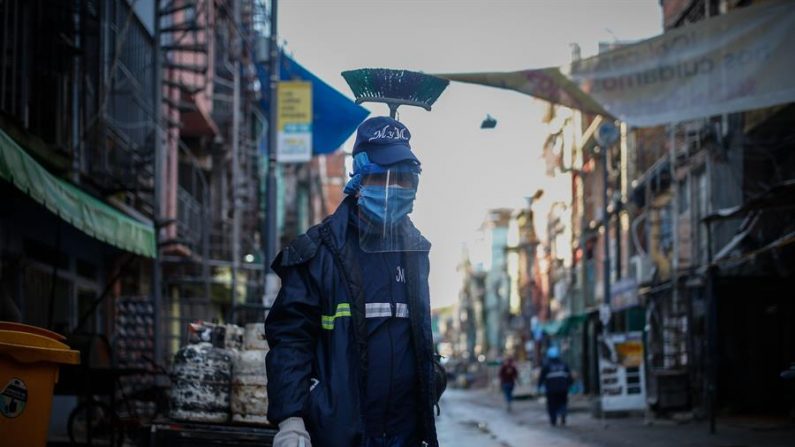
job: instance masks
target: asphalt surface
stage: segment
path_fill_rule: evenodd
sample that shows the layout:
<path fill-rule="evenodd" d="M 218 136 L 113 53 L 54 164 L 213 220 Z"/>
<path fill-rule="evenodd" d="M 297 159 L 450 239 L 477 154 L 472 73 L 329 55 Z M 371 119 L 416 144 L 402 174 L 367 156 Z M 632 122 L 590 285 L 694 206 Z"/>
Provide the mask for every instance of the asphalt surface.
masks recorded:
<path fill-rule="evenodd" d="M 718 419 L 717 435 L 709 434 L 706 421 L 645 419 L 641 416 L 616 417 L 603 419 L 592 417 L 587 399 L 573 398 L 566 427 L 550 427 L 542 399 L 515 400 L 512 412 L 508 413 L 500 394 L 495 390 L 470 390 L 447 389 L 441 403 L 441 415 L 436 419 L 441 447 L 519 447 L 528 446 L 563 447 L 756 447 L 795 447 L 795 421 L 784 418 L 774 419 L 739 417 Z"/>
<path fill-rule="evenodd" d="M 515 401 L 512 413 L 508 413 L 500 401 L 485 393 L 451 389 L 445 392 L 440 406 L 442 413 L 437 418 L 440 446 L 448 447 L 514 447 L 535 445 L 553 447 L 594 447 L 599 445 L 578 440 L 567 435 L 564 427 L 553 428 L 549 426 L 543 409 L 537 402 Z"/>

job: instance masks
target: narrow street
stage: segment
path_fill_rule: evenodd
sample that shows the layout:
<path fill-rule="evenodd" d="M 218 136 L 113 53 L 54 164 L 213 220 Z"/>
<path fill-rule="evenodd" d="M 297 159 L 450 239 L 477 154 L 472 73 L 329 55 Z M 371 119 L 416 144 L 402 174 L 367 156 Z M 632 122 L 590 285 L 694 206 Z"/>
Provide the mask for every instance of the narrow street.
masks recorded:
<path fill-rule="evenodd" d="M 517 401 L 514 405 L 514 411 L 509 415 L 494 394 L 478 390 L 474 391 L 451 389 L 446 391 L 441 403 L 441 414 L 437 419 L 440 445 L 459 447 L 490 447 L 494 446 L 511 447 L 530 445 L 557 447 L 587 447 L 599 445 L 577 440 L 563 432 L 568 428 L 551 429 L 548 424 L 543 408 L 535 401 Z"/>
<path fill-rule="evenodd" d="M 441 403 L 442 414 L 436 419 L 439 433 L 439 444 L 443 446 L 468 447 L 487 447 L 498 446 L 503 447 L 529 445 L 580 447 L 597 445 L 577 441 L 558 430 L 552 430 L 546 422 L 541 408 L 536 402 L 524 401 L 516 402 L 514 412 L 509 415 L 497 400 L 491 399 L 481 391 L 471 391 L 452 389 L 446 391 Z"/>
<path fill-rule="evenodd" d="M 0 447 L 116 446 L 135 447 L 356 447 L 416 440 L 435 447 L 795 447 L 795 75 L 795 0 L 70 0 L 0 0 Z M 556 407 L 570 393 L 566 426 L 550 426 L 545 405 Z M 514 384 L 521 397 L 509 412 L 500 385 Z M 441 397 L 442 376 L 451 388 Z"/>
<path fill-rule="evenodd" d="M 506 412 L 498 393 L 484 390 L 467 390 L 451 389 L 446 391 L 441 404 L 442 414 L 437 418 L 440 446 L 445 447 L 510 447 L 533 446 L 558 447 L 655 447 L 677 446 L 694 447 L 792 447 L 795 434 L 791 427 L 768 420 L 723 420 L 719 422 L 717 435 L 709 435 L 706 422 L 677 423 L 657 420 L 647 425 L 641 416 L 601 419 L 591 417 L 586 400 L 573 401 L 567 427 L 549 427 L 542 401 L 526 400 L 515 401 L 513 410 L 510 414 Z"/>

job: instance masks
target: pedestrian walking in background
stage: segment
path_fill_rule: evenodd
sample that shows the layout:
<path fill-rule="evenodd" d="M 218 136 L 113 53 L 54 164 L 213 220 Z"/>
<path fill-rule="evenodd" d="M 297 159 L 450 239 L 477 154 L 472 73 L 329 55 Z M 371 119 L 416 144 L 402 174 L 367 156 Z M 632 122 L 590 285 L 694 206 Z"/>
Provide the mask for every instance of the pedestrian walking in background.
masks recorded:
<path fill-rule="evenodd" d="M 518 375 L 513 358 L 509 356 L 505 359 L 500 368 L 499 375 L 502 390 L 506 401 L 507 411 L 511 411 L 512 407 L 513 393 L 514 388 Z"/>
<path fill-rule="evenodd" d="M 430 244 L 409 220 L 419 181 L 420 163 L 409 146 L 410 133 L 402 123 L 387 117 L 373 117 L 360 125 L 353 151 L 353 174 L 344 191 L 348 195 L 332 215 L 287 246 L 276 258 L 271 266 L 282 279 L 282 286 L 266 321 L 266 334 L 270 349 L 266 362 L 268 378 L 269 419 L 280 426 L 273 447 L 395 447 L 438 446 L 433 412 L 446 383 L 444 371 L 436 360 L 432 342 L 428 277 Z"/>
<path fill-rule="evenodd" d="M 542 368 L 538 383 L 539 393 L 544 389 L 546 398 L 546 404 L 551 426 L 557 426 L 558 416 L 562 425 L 566 424 L 568 393 L 573 381 L 571 372 L 569 366 L 560 359 L 560 352 L 557 347 L 553 346 L 547 350 L 547 359 Z"/>

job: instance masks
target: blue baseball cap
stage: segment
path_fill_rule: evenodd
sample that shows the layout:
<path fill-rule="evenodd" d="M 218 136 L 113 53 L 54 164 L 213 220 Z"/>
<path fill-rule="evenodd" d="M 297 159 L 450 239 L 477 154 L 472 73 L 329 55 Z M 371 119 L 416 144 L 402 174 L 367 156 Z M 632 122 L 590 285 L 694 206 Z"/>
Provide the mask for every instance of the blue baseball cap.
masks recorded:
<path fill-rule="evenodd" d="M 392 118 L 379 116 L 367 119 L 358 127 L 356 139 L 353 149 L 354 156 L 361 152 L 366 152 L 370 161 L 379 165 L 386 166 L 406 161 L 412 161 L 418 165 L 419 161 L 412 151 L 409 143 L 411 135 L 405 125 Z"/>

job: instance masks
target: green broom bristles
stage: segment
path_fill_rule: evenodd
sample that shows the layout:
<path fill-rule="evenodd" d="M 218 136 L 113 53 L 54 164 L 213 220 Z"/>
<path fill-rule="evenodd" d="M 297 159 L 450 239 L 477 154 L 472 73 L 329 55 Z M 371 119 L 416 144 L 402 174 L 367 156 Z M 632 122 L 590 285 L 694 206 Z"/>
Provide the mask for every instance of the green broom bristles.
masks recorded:
<path fill-rule="evenodd" d="M 343 72 L 342 75 L 350 86 L 358 103 L 368 101 L 385 103 L 389 105 L 392 116 L 399 105 L 410 105 L 422 107 L 428 111 L 450 82 L 444 79 L 422 73 L 403 70 L 365 68 Z"/>

